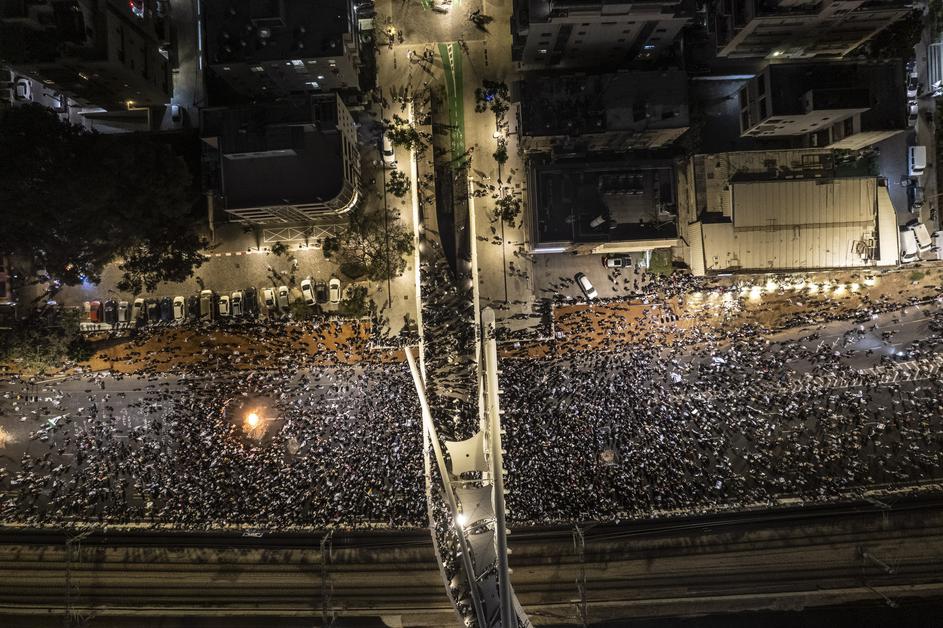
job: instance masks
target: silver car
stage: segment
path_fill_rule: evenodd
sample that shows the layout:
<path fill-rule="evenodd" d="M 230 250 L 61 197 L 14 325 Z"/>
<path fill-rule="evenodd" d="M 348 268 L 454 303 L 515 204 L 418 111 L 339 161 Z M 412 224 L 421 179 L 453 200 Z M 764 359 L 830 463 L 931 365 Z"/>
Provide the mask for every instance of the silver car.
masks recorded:
<path fill-rule="evenodd" d="M 243 304 L 244 296 L 242 291 L 233 291 L 230 299 L 231 315 L 234 317 L 239 317 L 243 316 L 244 308 Z"/>

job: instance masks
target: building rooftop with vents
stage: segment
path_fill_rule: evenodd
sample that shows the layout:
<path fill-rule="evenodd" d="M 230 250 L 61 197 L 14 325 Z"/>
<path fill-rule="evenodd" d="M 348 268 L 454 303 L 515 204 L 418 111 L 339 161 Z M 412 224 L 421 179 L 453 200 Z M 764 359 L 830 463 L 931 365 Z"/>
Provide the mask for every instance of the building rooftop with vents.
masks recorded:
<path fill-rule="evenodd" d="M 280 97 L 286 95 L 354 88 L 358 87 L 359 54 L 357 28 L 352 4 L 346 0 L 205 0 L 203 10 L 204 46 L 207 62 L 211 69 L 237 92 L 250 96 Z"/>
<path fill-rule="evenodd" d="M 636 71 L 593 75 L 579 74 L 560 76 L 529 75 L 520 84 L 520 117 L 522 141 L 526 150 L 536 151 L 561 148 L 571 145 L 583 145 L 588 150 L 622 150 L 663 147 L 675 141 L 689 128 L 689 116 L 686 74 L 681 70 L 674 69 L 661 71 Z"/>
<path fill-rule="evenodd" d="M 692 272 L 697 275 L 743 271 L 782 271 L 889 266 L 898 263 L 898 233 L 896 216 L 884 181 L 878 177 L 841 165 L 833 151 L 792 150 L 721 154 L 696 157 L 694 192 L 701 210 L 697 219 L 687 229 L 690 246 Z"/>

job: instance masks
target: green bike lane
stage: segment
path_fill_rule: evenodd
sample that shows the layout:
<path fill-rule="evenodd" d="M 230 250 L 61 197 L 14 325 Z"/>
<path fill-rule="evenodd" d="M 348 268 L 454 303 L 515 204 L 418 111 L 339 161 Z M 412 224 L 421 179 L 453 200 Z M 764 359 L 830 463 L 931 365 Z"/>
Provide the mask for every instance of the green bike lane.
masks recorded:
<path fill-rule="evenodd" d="M 465 155 L 464 85 L 461 48 L 454 42 L 438 44 L 439 50 L 443 65 L 445 86 L 447 94 L 450 128 L 451 156 L 453 161 Z"/>

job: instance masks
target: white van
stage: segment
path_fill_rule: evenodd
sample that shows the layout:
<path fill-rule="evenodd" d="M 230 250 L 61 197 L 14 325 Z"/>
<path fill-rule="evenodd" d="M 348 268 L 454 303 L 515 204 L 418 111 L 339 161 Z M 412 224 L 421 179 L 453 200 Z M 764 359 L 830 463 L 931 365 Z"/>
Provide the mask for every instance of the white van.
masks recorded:
<path fill-rule="evenodd" d="M 915 222 L 910 225 L 911 229 L 914 234 L 918 248 L 921 252 L 929 250 L 932 246 L 932 241 L 926 225 L 920 222 Z"/>
<path fill-rule="evenodd" d="M 908 172 L 910 176 L 918 176 L 924 173 L 927 162 L 927 152 L 925 146 L 911 146 L 908 150 Z"/>
<path fill-rule="evenodd" d="M 919 251 L 914 231 L 905 227 L 900 232 L 900 257 L 901 263 L 907 264 L 919 260 Z"/>

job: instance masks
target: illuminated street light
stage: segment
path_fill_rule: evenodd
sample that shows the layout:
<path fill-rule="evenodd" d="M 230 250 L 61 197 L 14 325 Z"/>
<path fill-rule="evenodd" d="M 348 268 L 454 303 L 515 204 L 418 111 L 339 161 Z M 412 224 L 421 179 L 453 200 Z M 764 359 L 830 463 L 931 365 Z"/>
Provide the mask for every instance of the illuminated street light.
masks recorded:
<path fill-rule="evenodd" d="M 458 513 L 455 518 L 455 520 L 458 526 L 464 528 L 467 522 L 467 517 L 462 513 Z"/>
<path fill-rule="evenodd" d="M 246 417 L 246 424 L 249 429 L 255 429 L 259 425 L 260 419 L 257 413 L 251 411 Z"/>

